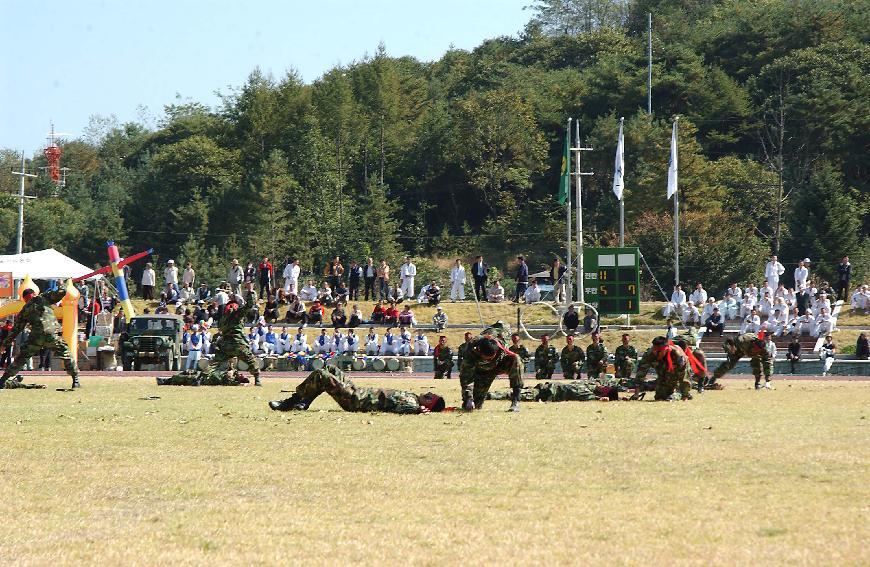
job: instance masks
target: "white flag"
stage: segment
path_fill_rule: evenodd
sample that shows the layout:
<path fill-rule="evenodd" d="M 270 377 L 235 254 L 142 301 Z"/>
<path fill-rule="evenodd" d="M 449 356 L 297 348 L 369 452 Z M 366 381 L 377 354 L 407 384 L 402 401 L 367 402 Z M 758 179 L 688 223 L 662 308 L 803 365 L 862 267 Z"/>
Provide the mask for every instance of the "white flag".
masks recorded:
<path fill-rule="evenodd" d="M 623 125 L 623 120 L 621 118 L 615 160 L 613 186 L 613 191 L 619 201 L 623 200 L 624 178 L 624 148 Z"/>
<path fill-rule="evenodd" d="M 667 188 L 667 198 L 669 199 L 677 192 L 678 176 L 677 172 L 678 168 L 677 137 L 677 120 L 675 120 L 673 124 L 669 166 Z"/>

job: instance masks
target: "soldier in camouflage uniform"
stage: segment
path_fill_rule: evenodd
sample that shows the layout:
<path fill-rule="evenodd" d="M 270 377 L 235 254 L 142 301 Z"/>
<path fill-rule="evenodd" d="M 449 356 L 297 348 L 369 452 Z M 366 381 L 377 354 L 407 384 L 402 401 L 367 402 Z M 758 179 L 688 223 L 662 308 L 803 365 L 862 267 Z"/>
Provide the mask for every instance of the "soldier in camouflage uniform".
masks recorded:
<path fill-rule="evenodd" d="M 556 402 L 567 401 L 587 401 L 600 400 L 605 401 L 618 400 L 618 392 L 627 390 L 616 380 L 607 380 L 601 382 L 581 380 L 564 382 L 547 382 L 539 383 L 531 388 L 522 388 L 520 397 L 522 401 Z M 489 393 L 487 399 L 501 400 L 509 399 L 510 391 L 501 390 Z"/>
<path fill-rule="evenodd" d="M 772 366 L 769 352 L 763 339 L 751 333 L 744 333 L 735 338 L 727 338 L 724 343 L 727 359 L 714 372 L 710 383 L 712 384 L 731 370 L 742 357 L 749 357 L 752 370 L 755 377 L 755 389 L 761 389 L 761 375 L 763 370 L 765 379 L 764 389 L 773 389 L 771 382 Z"/>
<path fill-rule="evenodd" d="M 630 379 L 633 374 L 638 356 L 636 349 L 629 344 L 630 339 L 630 335 L 626 333 L 622 335 L 622 344 L 615 350 L 615 377 L 622 379 Z"/>
<path fill-rule="evenodd" d="M 578 346 L 574 344 L 574 338 L 571 334 L 566 337 L 566 346 L 561 350 L 560 362 L 564 378 L 567 380 L 573 380 L 576 372 L 577 378 L 580 378 L 580 370 L 585 360 L 585 356 L 582 349 Z"/>
<path fill-rule="evenodd" d="M 690 373 L 695 384 L 699 392 L 703 391 L 705 387 L 710 387 L 710 389 L 722 389 L 721 385 L 712 383 L 708 383 L 706 359 L 705 353 L 701 349 L 696 347 L 699 338 L 692 327 L 688 332 L 676 336 L 673 340 L 674 344 L 681 347 L 684 351 L 689 359 Z"/>
<path fill-rule="evenodd" d="M 8 389 L 43 389 L 46 387 L 44 384 L 28 383 L 23 383 L 23 377 L 19 374 L 15 379 L 8 380 L 4 383 L 3 388 Z"/>
<path fill-rule="evenodd" d="M 535 351 L 534 364 L 536 376 L 537 380 L 551 380 L 558 357 L 555 347 L 551 346 L 549 342 L 549 335 L 543 335 L 541 338 L 541 343 Z"/>
<path fill-rule="evenodd" d="M 688 379 L 688 358 L 683 350 L 664 337 L 656 337 L 652 342 L 652 348 L 646 352 L 639 362 L 635 377 L 635 383 L 640 393 L 645 389 L 644 378 L 650 369 L 655 369 L 657 376 L 655 387 L 655 400 L 691 399 L 691 385 Z"/>
<path fill-rule="evenodd" d="M 244 308 L 244 301 L 236 294 L 226 306 L 218 324 L 218 332 L 221 336 L 220 341 L 215 343 L 216 347 L 216 352 L 205 373 L 210 377 L 221 364 L 228 363 L 231 359 L 235 358 L 246 363 L 255 379 L 255 386 L 261 386 L 259 363 L 252 353 L 244 332 L 244 321 L 246 314 Z"/>
<path fill-rule="evenodd" d="M 511 405 L 509 411 L 519 411 L 520 391 L 523 385 L 521 362 L 518 356 L 507 349 L 504 344 L 504 337 L 509 334 L 507 326 L 499 322 L 486 330 L 469 344 L 460 368 L 460 382 L 462 390 L 463 410 L 470 411 L 481 408 L 492 383 L 498 375 L 507 373 L 512 391 Z"/>
<path fill-rule="evenodd" d="M 269 401 L 269 408 L 278 411 L 307 410 L 310 405 L 320 394 L 325 392 L 333 398 L 343 410 L 351 412 L 384 412 L 404 414 L 413 414 L 443 411 L 445 404 L 444 399 L 430 392 L 422 395 L 397 390 L 376 388 L 359 388 L 350 381 L 340 369 L 327 367 L 313 372 L 297 387 L 292 396 L 282 401 Z"/>
<path fill-rule="evenodd" d="M 520 335 L 514 332 L 511 336 L 511 345 L 507 349 L 519 357 L 524 370 L 526 364 L 531 360 L 531 355 L 526 347 L 520 343 Z"/>
<path fill-rule="evenodd" d="M 598 379 L 598 377 L 606 373 L 608 354 L 606 347 L 600 339 L 600 332 L 594 331 L 591 336 L 593 342 L 586 348 L 587 377 L 591 379 Z"/>
<path fill-rule="evenodd" d="M 444 379 L 445 372 L 447 379 L 451 379 L 453 364 L 453 355 L 452 350 L 447 344 L 447 338 L 443 335 L 439 337 L 439 342 L 436 346 L 433 352 L 433 358 L 435 374 L 434 379 Z"/>
<path fill-rule="evenodd" d="M 216 370 L 212 372 L 190 371 L 186 371 L 178 373 L 168 378 L 157 378 L 157 385 L 196 386 L 237 386 L 250 383 L 248 379 L 235 369 L 229 368 L 225 370 Z"/>
<path fill-rule="evenodd" d="M 463 359 L 468 348 L 472 340 L 473 334 L 470 332 L 466 332 L 464 335 L 464 342 L 458 347 L 457 358 L 457 366 L 461 367 Z"/>
<path fill-rule="evenodd" d="M 67 345 L 60 336 L 61 329 L 51 307 L 60 301 L 66 294 L 65 289 L 44 292 L 38 295 L 31 289 L 25 289 L 22 293 L 22 298 L 26 303 L 19 313 L 13 327 L 0 346 L 0 350 L 8 349 L 17 335 L 23 331 L 26 325 L 30 325 L 30 337 L 21 348 L 21 352 L 13 364 L 9 366 L 0 378 L 0 389 L 4 388 L 8 379 L 18 374 L 27 359 L 38 354 L 41 349 L 45 348 L 55 353 L 64 363 L 65 370 L 72 378 L 72 388 L 80 388 L 77 362 L 71 359 L 71 354 Z"/>

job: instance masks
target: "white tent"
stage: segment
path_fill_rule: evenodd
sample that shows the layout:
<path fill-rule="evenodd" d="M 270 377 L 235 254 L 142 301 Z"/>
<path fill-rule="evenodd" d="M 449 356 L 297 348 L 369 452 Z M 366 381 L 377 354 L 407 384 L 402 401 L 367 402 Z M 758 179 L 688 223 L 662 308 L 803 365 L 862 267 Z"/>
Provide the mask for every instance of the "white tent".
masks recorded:
<path fill-rule="evenodd" d="M 23 279 L 25 275 L 29 275 L 32 279 L 58 279 L 75 278 L 90 273 L 95 270 L 89 268 L 53 249 L 48 249 L 17 255 L 0 255 L 0 272 L 12 272 L 14 279 Z"/>

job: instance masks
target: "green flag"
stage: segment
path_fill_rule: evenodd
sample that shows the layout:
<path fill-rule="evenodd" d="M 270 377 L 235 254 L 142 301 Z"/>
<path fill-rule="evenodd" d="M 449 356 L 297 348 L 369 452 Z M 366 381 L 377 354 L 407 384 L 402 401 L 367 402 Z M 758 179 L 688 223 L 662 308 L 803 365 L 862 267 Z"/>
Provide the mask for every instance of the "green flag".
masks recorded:
<path fill-rule="evenodd" d="M 558 199 L 560 204 L 564 204 L 568 197 L 570 189 L 570 154 L 569 133 L 566 133 L 563 156 L 562 157 L 559 190 Z"/>

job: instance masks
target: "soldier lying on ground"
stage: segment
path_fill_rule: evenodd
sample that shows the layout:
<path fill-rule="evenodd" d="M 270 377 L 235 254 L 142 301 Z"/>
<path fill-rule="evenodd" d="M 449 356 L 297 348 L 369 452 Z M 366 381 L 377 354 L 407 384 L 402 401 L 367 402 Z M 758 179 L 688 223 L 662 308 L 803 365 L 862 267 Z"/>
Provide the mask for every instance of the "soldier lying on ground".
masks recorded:
<path fill-rule="evenodd" d="M 59 356 L 63 360 L 66 371 L 72 378 L 72 388 L 80 388 L 78 369 L 76 361 L 72 360 L 69 348 L 60 336 L 61 330 L 51 306 L 62 300 L 66 293 L 64 289 L 44 292 L 37 296 L 32 289 L 24 289 L 21 297 L 26 303 L 17 316 L 14 326 L 0 345 L 0 352 L 10 348 L 17 335 L 23 331 L 26 325 L 30 327 L 30 338 L 22 345 L 20 354 L 15 358 L 15 362 L 9 366 L 0 378 L 0 389 L 2 389 L 9 378 L 17 375 L 24 365 L 25 361 L 36 355 L 45 347 Z"/>
<path fill-rule="evenodd" d="M 439 412 L 445 410 L 445 403 L 442 397 L 430 392 L 421 395 L 399 390 L 376 388 L 361 388 L 352 383 L 340 369 L 327 367 L 313 372 L 298 386 L 292 396 L 284 400 L 269 402 L 269 408 L 278 411 L 307 410 L 313 401 L 324 392 L 331 396 L 346 412 L 382 412 L 408 414 Z"/>
<path fill-rule="evenodd" d="M 245 385 L 250 383 L 249 379 L 240 372 L 232 368 L 224 370 L 198 371 L 184 371 L 167 378 L 157 377 L 157 385 L 196 386 L 234 386 Z"/>
<path fill-rule="evenodd" d="M 538 383 L 534 387 L 522 389 L 520 395 L 522 401 L 556 402 L 569 401 L 591 401 L 598 400 L 602 401 L 619 400 L 618 393 L 626 390 L 625 386 L 620 386 L 617 380 L 608 380 L 603 383 L 584 380 L 563 382 L 546 382 Z M 501 390 L 488 393 L 487 399 L 498 400 L 510 399 L 511 392 L 507 390 Z"/>
<path fill-rule="evenodd" d="M 23 376 L 19 375 L 15 378 L 7 381 L 3 384 L 2 388 L 9 389 L 44 389 L 46 386 L 43 384 L 27 383 L 23 383 Z"/>

